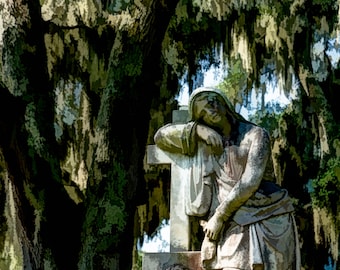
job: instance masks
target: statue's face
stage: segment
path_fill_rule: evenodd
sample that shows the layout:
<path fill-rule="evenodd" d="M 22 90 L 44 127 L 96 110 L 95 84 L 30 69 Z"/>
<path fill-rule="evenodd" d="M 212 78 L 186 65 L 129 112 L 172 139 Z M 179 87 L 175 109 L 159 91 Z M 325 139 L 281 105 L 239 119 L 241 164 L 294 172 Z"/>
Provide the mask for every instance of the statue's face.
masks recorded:
<path fill-rule="evenodd" d="M 195 114 L 197 118 L 201 120 L 206 124 L 210 126 L 220 126 L 223 122 L 227 120 L 226 114 L 227 110 L 225 103 L 222 97 L 215 93 L 204 93 L 197 97 L 194 102 L 195 110 Z"/>

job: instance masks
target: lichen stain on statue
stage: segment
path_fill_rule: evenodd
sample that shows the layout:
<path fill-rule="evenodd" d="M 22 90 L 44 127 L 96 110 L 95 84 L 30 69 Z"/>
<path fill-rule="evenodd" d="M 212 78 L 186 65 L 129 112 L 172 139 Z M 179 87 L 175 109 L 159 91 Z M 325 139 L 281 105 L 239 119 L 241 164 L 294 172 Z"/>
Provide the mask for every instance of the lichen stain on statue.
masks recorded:
<path fill-rule="evenodd" d="M 204 233 L 204 238 L 201 248 L 201 264 L 206 269 L 262 269 L 273 270 L 300 269 L 300 254 L 297 230 L 294 218 L 294 209 L 287 191 L 276 184 L 271 157 L 270 140 L 267 131 L 260 127 L 247 121 L 234 111 L 225 94 L 217 89 L 204 87 L 196 89 L 189 98 L 189 109 L 190 121 L 184 124 L 173 123 L 162 127 L 157 131 L 154 138 L 158 147 L 165 151 L 181 154 L 188 157 L 191 163 L 190 173 L 187 178 L 181 180 L 186 182 L 184 194 L 188 195 L 184 198 L 186 215 L 193 216 L 199 219 Z"/>

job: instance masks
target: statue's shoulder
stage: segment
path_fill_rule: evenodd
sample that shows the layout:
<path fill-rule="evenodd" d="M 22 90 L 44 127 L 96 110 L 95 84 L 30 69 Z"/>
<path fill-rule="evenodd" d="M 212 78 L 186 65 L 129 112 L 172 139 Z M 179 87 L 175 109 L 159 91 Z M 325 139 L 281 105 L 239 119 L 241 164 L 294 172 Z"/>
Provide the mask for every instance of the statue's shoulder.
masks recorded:
<path fill-rule="evenodd" d="M 255 139 L 268 138 L 269 136 L 269 134 L 266 129 L 249 122 L 240 122 L 239 127 L 239 136 L 240 134 L 241 141 L 246 140 L 251 140 Z"/>

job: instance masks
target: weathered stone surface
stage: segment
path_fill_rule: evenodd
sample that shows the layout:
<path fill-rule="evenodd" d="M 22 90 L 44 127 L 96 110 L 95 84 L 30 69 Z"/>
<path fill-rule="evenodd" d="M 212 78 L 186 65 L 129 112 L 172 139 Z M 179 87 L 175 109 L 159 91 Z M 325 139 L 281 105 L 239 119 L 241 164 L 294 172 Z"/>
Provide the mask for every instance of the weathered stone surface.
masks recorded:
<path fill-rule="evenodd" d="M 276 185 L 270 158 L 270 142 L 268 133 L 262 128 L 247 121 L 233 110 L 227 97 L 218 89 L 203 87 L 195 90 L 189 98 L 189 110 L 191 121 L 183 124 L 174 122 L 161 127 L 154 136 L 157 147 L 148 149 L 149 163 L 170 163 L 175 170 L 172 174 L 171 182 L 170 225 L 174 221 L 172 228 L 173 235 L 170 239 L 171 245 L 177 245 L 177 239 L 188 240 L 189 246 L 181 245 L 185 248 L 190 247 L 190 225 L 178 222 L 188 216 L 197 217 L 202 225 L 205 236 L 201 248 L 200 259 L 203 269 L 251 269 L 255 266 L 264 269 L 300 269 L 300 253 L 298 245 L 297 230 L 293 214 L 294 208 L 286 190 Z M 177 258 L 166 266 L 158 262 L 155 254 L 156 264 L 148 263 L 151 269 L 191 269 L 182 264 L 174 264 L 181 260 Z"/>
<path fill-rule="evenodd" d="M 199 270 L 203 269 L 200 263 L 200 252 L 191 251 L 189 252 L 185 252 L 163 253 L 145 253 L 143 259 L 143 270 Z"/>
<path fill-rule="evenodd" d="M 185 188 L 184 189 L 185 181 L 182 180 L 187 178 L 188 168 L 188 160 L 185 156 L 166 152 L 160 149 L 155 145 L 149 145 L 147 149 L 147 160 L 148 164 L 171 164 L 171 181 L 170 204 L 170 252 L 181 251 L 185 251 L 189 250 L 190 241 L 189 224 L 189 219 L 185 212 L 184 198 Z"/>
<path fill-rule="evenodd" d="M 189 120 L 189 116 L 188 112 L 187 107 L 183 106 L 178 110 L 174 110 L 172 113 L 172 122 L 175 123 L 185 123 Z"/>

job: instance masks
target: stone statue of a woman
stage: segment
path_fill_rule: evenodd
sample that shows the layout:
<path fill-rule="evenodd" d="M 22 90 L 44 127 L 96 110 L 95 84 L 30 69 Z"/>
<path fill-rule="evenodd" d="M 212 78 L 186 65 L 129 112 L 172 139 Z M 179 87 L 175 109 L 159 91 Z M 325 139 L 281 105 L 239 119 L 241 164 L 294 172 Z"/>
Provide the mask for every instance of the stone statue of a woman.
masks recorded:
<path fill-rule="evenodd" d="M 215 88 L 198 88 L 191 95 L 189 101 L 189 112 L 191 120 L 185 124 L 169 124 L 159 129 L 155 135 L 155 143 L 162 149 L 166 151 L 181 153 L 192 158 L 192 165 L 189 179 L 182 179 L 187 182 L 186 215 L 200 216 L 205 236 L 202 244 L 201 253 L 202 266 L 206 269 L 221 269 L 225 270 L 234 269 L 296 270 L 300 269 L 300 257 L 296 226 L 293 214 L 294 209 L 286 190 L 276 185 L 272 166 L 270 142 L 268 133 L 262 128 L 245 120 L 242 116 L 236 113 L 233 109 L 224 93 Z"/>

